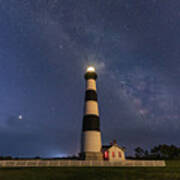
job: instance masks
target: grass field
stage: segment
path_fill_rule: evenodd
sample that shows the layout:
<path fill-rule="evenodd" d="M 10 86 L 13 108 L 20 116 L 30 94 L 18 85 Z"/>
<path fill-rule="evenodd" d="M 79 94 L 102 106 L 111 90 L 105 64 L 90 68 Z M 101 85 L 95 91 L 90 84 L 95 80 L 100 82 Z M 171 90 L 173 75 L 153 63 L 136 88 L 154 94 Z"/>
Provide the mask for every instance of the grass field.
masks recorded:
<path fill-rule="evenodd" d="M 157 168 L 156 167 L 150 168 L 134 168 L 136 167 L 128 168 L 124 168 L 126 167 L 120 168 L 8 168 L 0 169 L 0 180 L 95 180 L 93 179 L 102 180 L 180 180 L 180 161 L 166 161 L 167 167 Z"/>

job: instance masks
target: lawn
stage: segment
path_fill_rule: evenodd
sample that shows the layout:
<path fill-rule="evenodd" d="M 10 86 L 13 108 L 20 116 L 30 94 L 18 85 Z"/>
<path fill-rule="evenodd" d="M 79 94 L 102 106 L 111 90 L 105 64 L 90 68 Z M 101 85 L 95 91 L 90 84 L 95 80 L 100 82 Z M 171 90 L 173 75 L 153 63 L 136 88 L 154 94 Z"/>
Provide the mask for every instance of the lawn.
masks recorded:
<path fill-rule="evenodd" d="M 58 180 L 56 179 L 63 180 L 91 180 L 95 179 L 100 180 L 180 180 L 180 161 L 167 161 L 167 167 L 157 168 L 156 167 L 150 168 L 134 168 L 136 167 L 128 168 L 74 168 L 8 168 L 0 169 L 0 180 Z"/>

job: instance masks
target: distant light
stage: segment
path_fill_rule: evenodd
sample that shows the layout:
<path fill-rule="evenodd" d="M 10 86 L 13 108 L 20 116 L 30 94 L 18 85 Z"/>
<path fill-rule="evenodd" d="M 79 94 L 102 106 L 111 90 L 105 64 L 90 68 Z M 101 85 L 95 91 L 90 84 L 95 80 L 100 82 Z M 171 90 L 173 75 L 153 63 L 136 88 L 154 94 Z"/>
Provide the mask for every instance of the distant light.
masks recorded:
<path fill-rule="evenodd" d="M 18 118 L 20 120 L 22 120 L 23 116 L 22 118 L 22 115 L 19 115 Z"/>
<path fill-rule="evenodd" d="M 90 65 L 87 69 L 87 72 L 95 72 L 95 68 L 91 66 Z"/>

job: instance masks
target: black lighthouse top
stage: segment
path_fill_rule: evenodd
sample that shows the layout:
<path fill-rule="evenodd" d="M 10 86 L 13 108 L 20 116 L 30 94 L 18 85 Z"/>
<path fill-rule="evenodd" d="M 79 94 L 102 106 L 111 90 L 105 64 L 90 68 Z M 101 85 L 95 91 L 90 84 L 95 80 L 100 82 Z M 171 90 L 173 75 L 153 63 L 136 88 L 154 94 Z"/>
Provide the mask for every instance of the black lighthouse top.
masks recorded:
<path fill-rule="evenodd" d="M 91 79 L 97 80 L 95 79 L 97 79 L 97 75 L 94 68 L 93 67 L 89 67 L 88 66 L 87 71 L 85 74 L 85 78 L 86 80 Z"/>

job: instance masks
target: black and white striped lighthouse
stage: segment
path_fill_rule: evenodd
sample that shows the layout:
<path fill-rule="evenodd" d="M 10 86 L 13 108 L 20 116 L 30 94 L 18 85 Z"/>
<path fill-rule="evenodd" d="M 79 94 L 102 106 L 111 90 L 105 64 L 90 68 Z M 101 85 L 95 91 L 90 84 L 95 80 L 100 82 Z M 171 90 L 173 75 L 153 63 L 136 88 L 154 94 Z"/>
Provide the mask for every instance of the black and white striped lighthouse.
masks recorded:
<path fill-rule="evenodd" d="M 86 160 L 102 160 L 102 156 L 101 149 L 102 148 L 101 137 L 100 127 L 99 112 L 98 105 L 96 87 L 96 83 L 97 75 L 94 67 L 88 67 L 86 72 L 85 74 L 86 86 L 85 101 L 84 114 L 83 121 L 81 145 L 81 157 Z"/>

